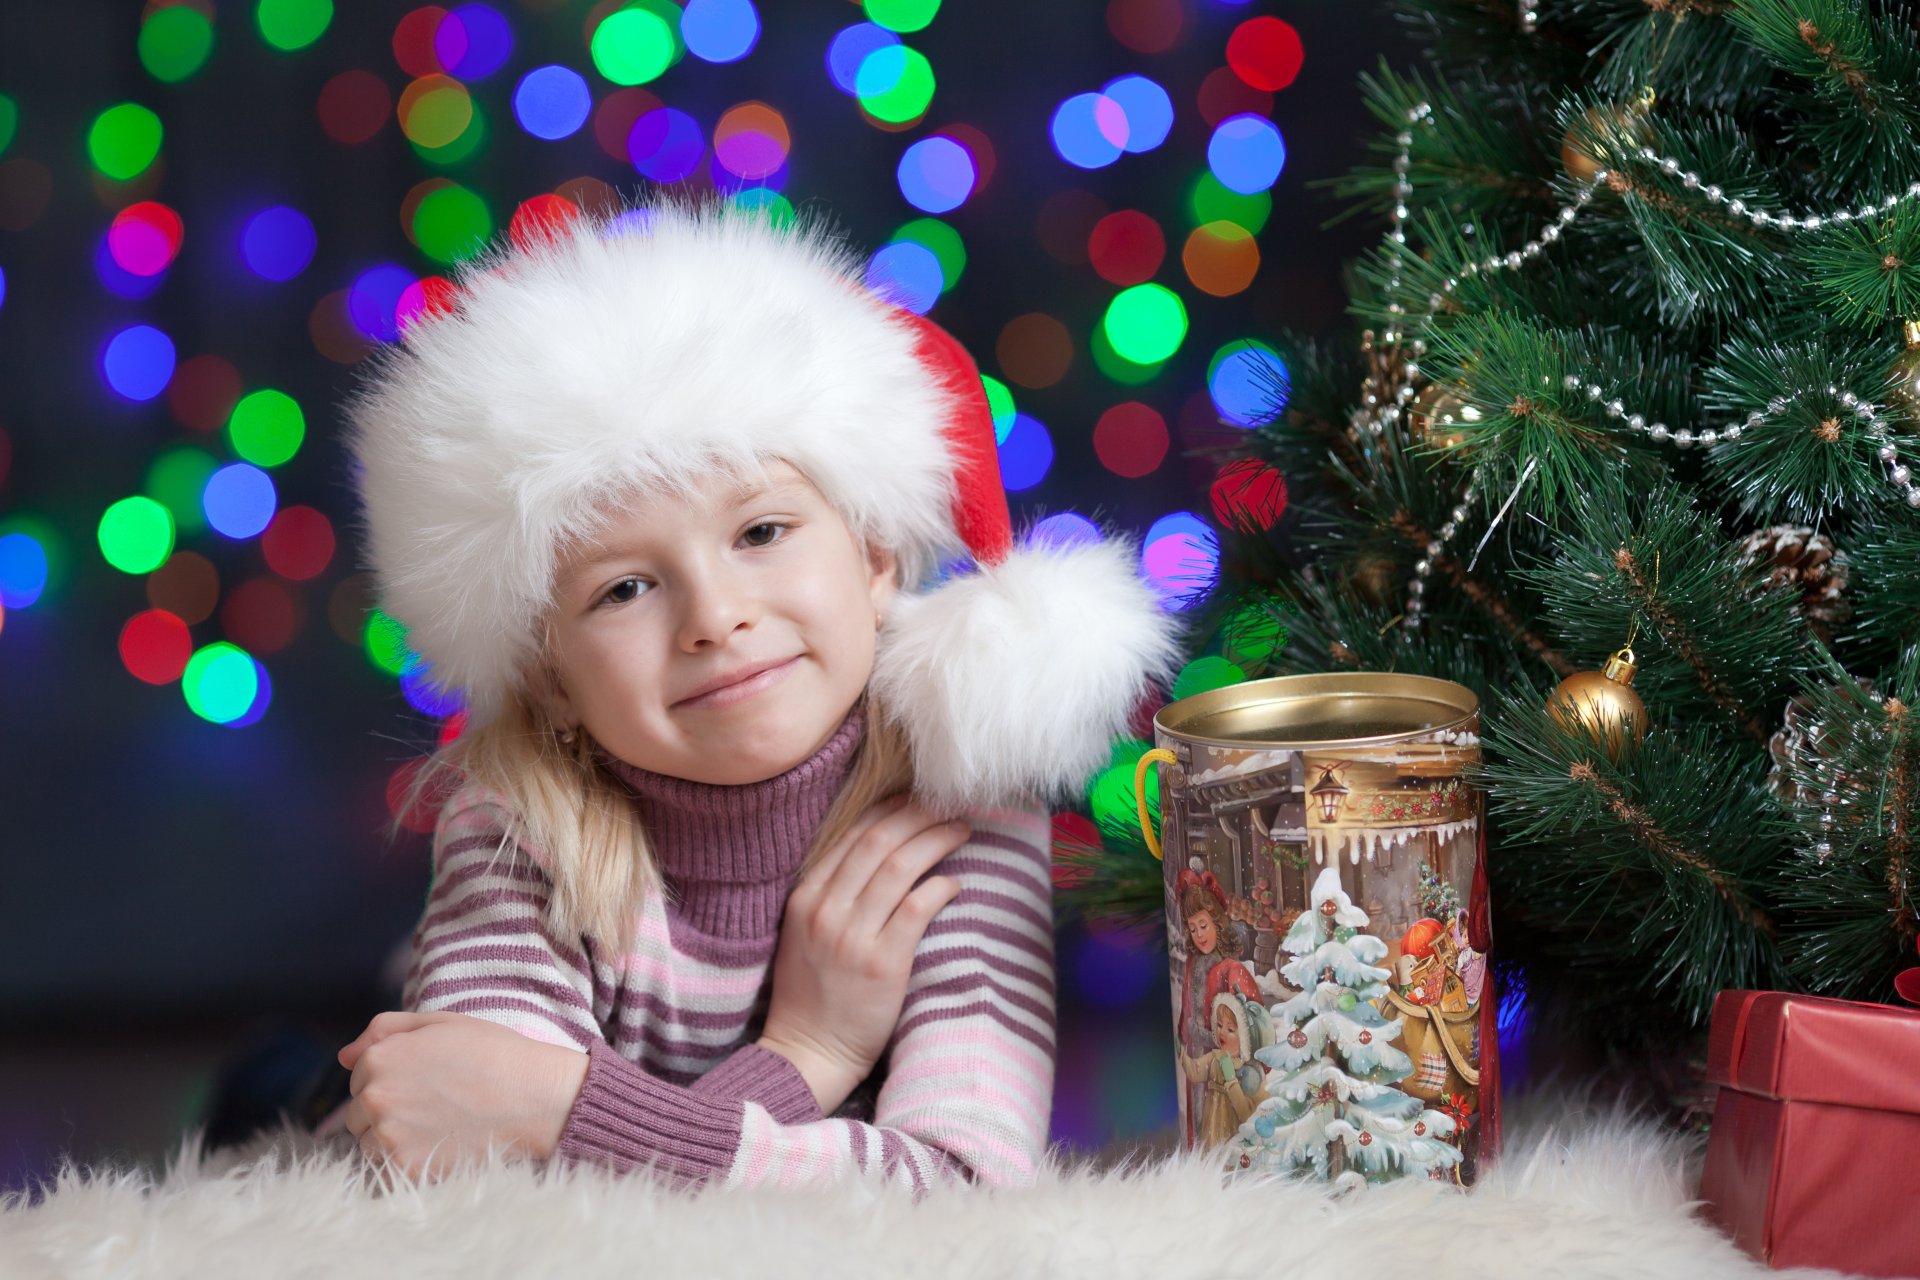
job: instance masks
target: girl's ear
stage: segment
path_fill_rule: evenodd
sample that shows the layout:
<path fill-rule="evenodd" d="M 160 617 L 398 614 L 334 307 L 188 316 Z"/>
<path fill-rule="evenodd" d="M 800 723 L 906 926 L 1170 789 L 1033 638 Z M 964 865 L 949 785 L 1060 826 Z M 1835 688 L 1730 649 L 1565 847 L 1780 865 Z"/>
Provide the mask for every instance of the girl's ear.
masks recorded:
<path fill-rule="evenodd" d="M 576 729 L 579 724 L 579 715 L 565 689 L 562 681 L 550 662 L 541 661 L 534 664 L 526 678 L 526 685 L 532 705 L 554 731 L 558 732 Z"/>
<path fill-rule="evenodd" d="M 877 614 L 884 615 L 899 592 L 898 569 L 898 558 L 891 549 L 870 541 L 867 545 L 867 557 L 870 574 L 870 597 Z"/>

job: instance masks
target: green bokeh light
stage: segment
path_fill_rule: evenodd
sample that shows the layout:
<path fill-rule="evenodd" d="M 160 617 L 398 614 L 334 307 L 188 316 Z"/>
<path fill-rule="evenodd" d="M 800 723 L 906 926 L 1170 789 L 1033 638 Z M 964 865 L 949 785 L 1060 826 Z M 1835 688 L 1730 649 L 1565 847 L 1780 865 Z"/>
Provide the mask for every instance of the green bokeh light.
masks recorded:
<path fill-rule="evenodd" d="M 877 25 L 899 33 L 919 31 L 929 25 L 939 10 L 941 0 L 865 0 L 864 6 L 868 19 Z"/>
<path fill-rule="evenodd" d="M 175 534 L 173 517 L 166 507 L 148 497 L 136 496 L 120 500 L 108 508 L 100 520 L 97 535 L 103 555 L 112 566 L 128 574 L 145 574 L 159 567 L 172 552 Z"/>
<path fill-rule="evenodd" d="M 120 180 L 131 179 L 146 170 L 158 155 L 163 137 L 163 128 L 158 116 L 146 107 L 131 103 L 123 103 L 107 109 L 97 117 L 88 134 L 87 145 L 92 162 L 106 176 Z"/>
<path fill-rule="evenodd" d="M 156 11 L 142 23 L 137 43 L 139 58 L 148 72 L 163 82 L 176 83 L 190 77 L 204 65 L 212 51 L 214 35 L 210 22 L 197 11 L 184 5 Z"/>
<path fill-rule="evenodd" d="M 950 290 L 958 283 L 967 263 L 967 256 L 963 241 L 956 230 L 940 220 L 929 217 L 914 220 L 900 227 L 891 238 L 895 242 L 909 241 L 920 244 L 934 254 L 941 268 L 943 279 L 942 292 Z"/>
<path fill-rule="evenodd" d="M 257 24 L 263 38 L 269 45 L 285 51 L 294 51 L 310 45 L 326 31 L 332 20 L 334 11 L 332 0 L 259 0 L 256 15 Z"/>
<path fill-rule="evenodd" d="M 304 439 L 304 416 L 297 402 L 283 392 L 265 388 L 245 396 L 236 404 L 228 424 L 229 438 L 236 453 L 247 461 L 264 468 L 277 466 L 291 459 L 297 452 Z"/>
<path fill-rule="evenodd" d="M 935 90 L 935 79 L 931 65 L 924 55 L 903 45 L 884 47 L 870 54 L 861 64 L 856 76 L 856 91 L 863 107 L 873 116 L 890 123 L 908 123 L 925 115 Z"/>
<path fill-rule="evenodd" d="M 4 94 L 0 94 L 0 154 L 4 153 L 16 134 L 18 123 L 18 107 L 14 99 Z"/>
<path fill-rule="evenodd" d="M 246 714 L 258 692 L 258 676 L 253 659 L 243 649 L 226 642 L 215 642 L 202 647 L 189 659 L 181 678 L 183 695 L 194 713 L 214 723 L 226 724 Z"/>
<path fill-rule="evenodd" d="M 1233 612 L 1221 629 L 1223 656 L 1245 670 L 1268 662 L 1286 638 L 1284 628 L 1274 608 L 1254 602 Z"/>
<path fill-rule="evenodd" d="M 162 504 L 172 514 L 177 531 L 194 532 L 204 528 L 206 521 L 202 498 L 207 483 L 221 464 L 217 459 L 197 447 L 183 446 L 166 451 L 155 458 L 147 473 L 145 488 L 147 496 Z"/>
<path fill-rule="evenodd" d="M 1264 227 L 1272 211 L 1273 203 L 1271 193 L 1265 190 L 1250 194 L 1238 193 L 1226 187 L 1209 171 L 1203 171 L 1190 192 L 1189 203 L 1196 225 L 1203 225 L 1216 221 L 1226 221 L 1242 227 L 1250 234 L 1258 234 Z"/>
<path fill-rule="evenodd" d="M 1102 375 L 1115 382 L 1129 386 L 1138 386 L 1153 380 L 1167 366 L 1165 361 L 1142 365 L 1125 358 L 1114 351 L 1104 323 L 1094 327 L 1089 343 L 1090 354 Z"/>
<path fill-rule="evenodd" d="M 998 443 L 1004 443 L 1018 414 L 1013 395 L 1005 383 L 991 376 L 982 374 L 981 378 L 994 423 Z"/>
<path fill-rule="evenodd" d="M 1186 665 L 1177 676 L 1171 690 L 1171 697 L 1176 700 L 1243 682 L 1247 677 L 1242 668 L 1222 657 L 1206 655 L 1197 658 Z"/>
<path fill-rule="evenodd" d="M 595 30 L 590 43 L 591 56 L 597 69 L 610 81 L 625 86 L 644 84 L 656 79 L 677 61 L 679 46 L 677 26 L 669 17 L 650 6 L 636 6 L 610 14 Z"/>
<path fill-rule="evenodd" d="M 1103 327 L 1115 353 L 1136 364 L 1149 365 L 1165 361 L 1177 351 L 1187 332 L 1188 324 L 1186 309 L 1178 296 L 1161 284 L 1148 283 L 1130 287 L 1115 297 L 1104 316 Z"/>
<path fill-rule="evenodd" d="M 407 645 L 407 630 L 398 620 L 378 609 L 369 613 L 364 634 L 364 644 L 369 657 L 377 668 L 394 676 L 402 675 L 417 665 L 418 660 Z"/>
<path fill-rule="evenodd" d="M 466 187 L 451 183 L 432 192 L 421 200 L 415 210 L 412 230 L 422 252 L 436 261 L 447 264 L 476 255 L 485 245 L 495 229 L 493 217 L 483 197 Z"/>
<path fill-rule="evenodd" d="M 470 116 L 462 133 L 444 146 L 426 146 L 409 139 L 409 143 L 418 156 L 431 163 L 444 166 L 455 164 L 465 160 L 476 152 L 488 138 L 485 118 L 478 102 L 472 100 Z"/>
<path fill-rule="evenodd" d="M 738 208 L 765 211 L 772 225 L 780 227 L 789 227 L 795 224 L 796 215 L 793 205 L 784 195 L 765 187 L 748 187 L 735 192 L 730 198 L 730 202 Z"/>
<path fill-rule="evenodd" d="M 1088 788 L 1087 797 L 1089 810 L 1097 823 L 1137 830 L 1138 822 L 1134 776 L 1139 758 L 1149 747 L 1149 743 L 1136 739 L 1122 739 L 1114 744 L 1110 765 L 1095 775 Z M 1159 795 L 1150 775 L 1145 788 L 1150 818 L 1157 833 L 1159 825 Z"/>

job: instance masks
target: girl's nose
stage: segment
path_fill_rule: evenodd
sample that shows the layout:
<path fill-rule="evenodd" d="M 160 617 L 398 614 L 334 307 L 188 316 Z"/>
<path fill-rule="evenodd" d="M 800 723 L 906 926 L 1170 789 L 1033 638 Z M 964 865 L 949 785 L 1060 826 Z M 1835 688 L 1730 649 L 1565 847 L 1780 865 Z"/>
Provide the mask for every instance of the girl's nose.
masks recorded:
<path fill-rule="evenodd" d="M 738 632 L 751 626 L 760 615 L 759 601 L 751 584 L 741 575 L 723 566 L 715 566 L 684 579 L 683 605 L 679 641 L 681 649 L 691 652 L 725 643 Z"/>

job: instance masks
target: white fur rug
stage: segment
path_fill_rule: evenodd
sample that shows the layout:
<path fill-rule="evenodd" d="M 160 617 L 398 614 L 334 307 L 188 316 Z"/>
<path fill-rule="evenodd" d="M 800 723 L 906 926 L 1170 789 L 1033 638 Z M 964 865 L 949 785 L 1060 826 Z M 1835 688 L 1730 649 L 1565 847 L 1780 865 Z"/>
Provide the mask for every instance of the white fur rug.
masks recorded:
<path fill-rule="evenodd" d="M 1031 1190 L 941 1187 L 920 1201 L 866 1184 L 811 1192 L 670 1192 L 643 1179 L 505 1165 L 471 1170 L 438 1183 L 383 1192 L 363 1173 L 353 1149 L 285 1135 L 201 1161 L 191 1139 L 165 1172 L 67 1169 L 38 1195 L 0 1200 L 0 1275 L 12 1280 L 60 1277 L 297 1280 L 308 1277 L 699 1277 L 976 1277 L 999 1280 L 1031 1276 L 1313 1279 L 1462 1277 L 1489 1280 L 1589 1277 L 1697 1280 L 1834 1273 L 1767 1271 L 1691 1214 L 1700 1145 L 1615 1109 L 1537 1105 L 1512 1115 L 1508 1157 L 1470 1193 L 1426 1182 L 1382 1186 L 1335 1203 L 1309 1184 L 1225 1185 L 1199 1161 L 1142 1148 L 1105 1161 L 1057 1161 Z"/>

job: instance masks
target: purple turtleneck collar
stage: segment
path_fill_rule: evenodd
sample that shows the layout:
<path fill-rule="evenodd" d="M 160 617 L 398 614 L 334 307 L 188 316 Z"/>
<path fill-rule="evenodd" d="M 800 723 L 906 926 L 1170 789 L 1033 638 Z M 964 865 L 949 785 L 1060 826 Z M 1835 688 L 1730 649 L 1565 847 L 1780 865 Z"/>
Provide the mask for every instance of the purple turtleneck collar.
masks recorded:
<path fill-rule="evenodd" d="M 707 936 L 745 941 L 775 935 L 787 892 L 830 808 L 849 775 L 864 726 L 864 703 L 858 703 L 819 751 L 784 774 L 756 783 L 735 786 L 699 783 L 647 771 L 607 757 L 608 768 L 630 788 L 655 857 L 671 891 L 670 916 Z"/>

